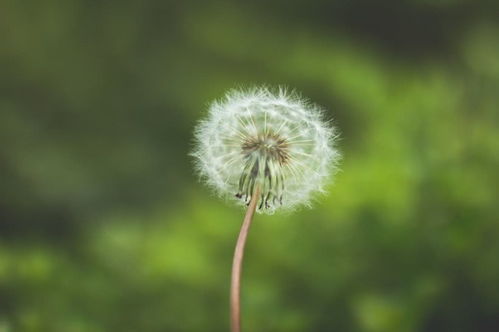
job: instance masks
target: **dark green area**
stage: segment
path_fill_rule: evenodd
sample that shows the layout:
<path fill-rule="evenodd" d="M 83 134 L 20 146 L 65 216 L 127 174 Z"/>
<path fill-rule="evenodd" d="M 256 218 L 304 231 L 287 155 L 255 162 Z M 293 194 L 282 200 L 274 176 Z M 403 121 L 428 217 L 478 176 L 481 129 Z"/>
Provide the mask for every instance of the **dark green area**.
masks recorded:
<path fill-rule="evenodd" d="M 466 0 L 342 1 L 146 1 L 6 0 L 0 4 L 0 332 L 161 331 L 227 331 L 229 278 L 232 253 L 243 211 L 215 198 L 204 185 L 197 182 L 188 153 L 192 146 L 192 130 L 211 100 L 219 98 L 230 88 L 264 83 L 289 85 L 326 108 L 341 132 L 342 169 L 328 195 L 317 202 L 313 209 L 285 215 L 258 216 L 250 233 L 243 279 L 243 323 L 247 332 L 338 331 L 499 331 L 499 56 L 499 2 Z"/>

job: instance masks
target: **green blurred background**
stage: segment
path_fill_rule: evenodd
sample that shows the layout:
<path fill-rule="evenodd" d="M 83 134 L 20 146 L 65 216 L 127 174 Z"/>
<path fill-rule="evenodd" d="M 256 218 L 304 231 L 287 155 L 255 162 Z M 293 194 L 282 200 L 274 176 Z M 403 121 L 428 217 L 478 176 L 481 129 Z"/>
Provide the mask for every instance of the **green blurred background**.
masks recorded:
<path fill-rule="evenodd" d="M 243 281 L 243 324 L 247 331 L 499 331 L 499 45 L 498 2 L 469 0 L 339 1 L 152 1 L 2 0 L 0 8 L 0 332 L 23 331 L 77 332 L 84 331 L 227 331 L 229 279 L 232 254 L 243 211 L 214 197 L 194 174 L 190 157 L 193 127 L 205 113 L 208 103 L 233 87 L 260 84 L 283 84 L 294 88 L 326 108 L 341 132 L 342 167 L 328 196 L 319 200 L 313 209 L 290 214 L 257 217 L 249 237 Z"/>

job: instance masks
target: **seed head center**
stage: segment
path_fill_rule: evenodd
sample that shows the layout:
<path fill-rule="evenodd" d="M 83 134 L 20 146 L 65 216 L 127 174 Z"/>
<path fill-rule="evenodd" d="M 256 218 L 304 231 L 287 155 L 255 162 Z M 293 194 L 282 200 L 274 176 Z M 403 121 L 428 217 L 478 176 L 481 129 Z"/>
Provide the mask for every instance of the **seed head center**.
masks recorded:
<path fill-rule="evenodd" d="M 288 145 L 286 140 L 273 133 L 267 133 L 267 134 L 249 138 L 242 144 L 242 151 L 244 155 L 248 157 L 251 155 L 258 154 L 262 158 L 267 159 L 271 159 L 272 161 L 276 161 L 280 164 L 285 163 L 289 157 L 288 154 Z"/>
<path fill-rule="evenodd" d="M 242 171 L 239 181 L 239 191 L 235 196 L 245 200 L 248 203 L 254 191 L 255 185 L 260 186 L 261 190 L 260 204 L 258 208 L 269 207 L 271 203 L 275 205 L 277 201 L 282 204 L 282 196 L 284 189 L 284 183 L 283 168 L 289 159 L 289 146 L 287 140 L 273 133 L 268 133 L 249 138 L 242 143 L 242 152 L 245 158 L 245 165 Z"/>

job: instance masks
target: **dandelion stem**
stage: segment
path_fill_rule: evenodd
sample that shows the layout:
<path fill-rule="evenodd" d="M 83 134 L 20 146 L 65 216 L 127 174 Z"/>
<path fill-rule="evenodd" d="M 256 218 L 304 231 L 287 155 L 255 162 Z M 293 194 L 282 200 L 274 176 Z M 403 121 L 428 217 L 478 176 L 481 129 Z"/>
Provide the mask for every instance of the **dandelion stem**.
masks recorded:
<path fill-rule="evenodd" d="M 230 305 L 231 323 L 231 332 L 240 332 L 241 330 L 240 296 L 240 285 L 243 256 L 247 237 L 260 194 L 260 188 L 256 186 L 247 209 L 235 248 L 232 270 L 231 283 Z"/>

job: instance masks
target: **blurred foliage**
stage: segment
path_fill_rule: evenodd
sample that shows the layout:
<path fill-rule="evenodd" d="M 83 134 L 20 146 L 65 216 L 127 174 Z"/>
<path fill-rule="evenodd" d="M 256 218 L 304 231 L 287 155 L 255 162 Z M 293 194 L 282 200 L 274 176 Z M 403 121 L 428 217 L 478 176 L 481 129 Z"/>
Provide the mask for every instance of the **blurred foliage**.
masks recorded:
<path fill-rule="evenodd" d="M 249 238 L 243 282 L 243 322 L 248 331 L 497 331 L 499 327 L 499 34 L 498 1 L 445 0 L 367 1 L 154 1 L 4 0 L 0 6 L 0 331 L 58 331 L 224 331 L 228 329 L 228 293 L 231 258 L 243 211 L 219 201 L 197 180 L 187 154 L 192 145 L 192 129 L 210 100 L 221 97 L 228 88 L 264 83 L 290 85 L 331 111 L 329 115 L 341 130 L 342 170 L 328 196 L 319 200 L 314 209 L 276 216 L 257 216 Z"/>

